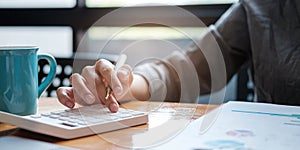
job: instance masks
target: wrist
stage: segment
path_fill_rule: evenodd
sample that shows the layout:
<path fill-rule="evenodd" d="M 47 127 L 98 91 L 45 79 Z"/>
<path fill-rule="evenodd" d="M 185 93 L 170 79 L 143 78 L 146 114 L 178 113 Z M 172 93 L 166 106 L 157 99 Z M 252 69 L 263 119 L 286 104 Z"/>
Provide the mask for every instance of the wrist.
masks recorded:
<path fill-rule="evenodd" d="M 150 94 L 149 87 L 147 80 L 143 77 L 139 75 L 134 74 L 133 77 L 133 81 L 130 88 L 130 92 L 132 97 L 132 99 L 137 100 L 139 100 L 144 101 L 149 99 L 150 98 Z"/>
<path fill-rule="evenodd" d="M 147 80 L 143 77 L 139 75 L 134 74 L 133 77 L 131 85 L 130 83 L 130 88 L 126 91 L 124 95 L 118 98 L 118 101 L 121 102 L 126 101 L 137 100 L 144 101 L 149 99 L 150 97 L 149 87 L 148 84 Z"/>

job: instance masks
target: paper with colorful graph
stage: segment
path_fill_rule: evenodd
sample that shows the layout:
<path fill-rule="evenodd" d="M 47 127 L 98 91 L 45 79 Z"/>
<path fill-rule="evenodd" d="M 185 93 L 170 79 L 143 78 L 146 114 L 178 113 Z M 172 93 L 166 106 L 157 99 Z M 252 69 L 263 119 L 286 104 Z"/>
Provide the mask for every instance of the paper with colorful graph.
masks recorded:
<path fill-rule="evenodd" d="M 176 136 L 168 142 L 158 147 L 154 147 L 153 149 L 179 149 L 202 150 L 294 150 L 300 148 L 300 107 L 258 103 L 244 102 L 228 102 L 220 107 L 212 113 L 208 113 L 205 117 L 202 117 L 194 121 L 182 132 L 177 136 Z M 217 118 L 210 124 L 205 123 L 208 118 Z M 201 128 L 207 128 L 204 133 Z"/>

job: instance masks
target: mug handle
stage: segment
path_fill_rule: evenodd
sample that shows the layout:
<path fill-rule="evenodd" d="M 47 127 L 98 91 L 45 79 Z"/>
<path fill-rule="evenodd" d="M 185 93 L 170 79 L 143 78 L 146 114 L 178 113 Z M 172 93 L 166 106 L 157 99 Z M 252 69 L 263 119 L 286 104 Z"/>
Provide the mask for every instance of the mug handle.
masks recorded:
<path fill-rule="evenodd" d="M 56 75 L 56 68 L 57 64 L 55 58 L 52 56 L 48 54 L 38 54 L 38 61 L 42 59 L 43 59 L 47 60 L 50 66 L 50 71 L 44 81 L 42 81 L 40 85 L 38 87 L 38 99 L 44 91 L 49 87 Z"/>

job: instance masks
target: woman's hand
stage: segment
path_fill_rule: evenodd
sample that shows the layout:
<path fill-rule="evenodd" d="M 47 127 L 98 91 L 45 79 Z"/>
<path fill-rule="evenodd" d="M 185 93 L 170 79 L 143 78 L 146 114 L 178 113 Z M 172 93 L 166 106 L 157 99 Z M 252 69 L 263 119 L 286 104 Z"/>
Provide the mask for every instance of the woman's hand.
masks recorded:
<path fill-rule="evenodd" d="M 115 66 L 111 63 L 104 59 L 100 59 L 102 60 L 97 61 L 95 65 L 91 66 L 87 66 L 82 70 L 82 74 L 75 73 L 70 77 L 70 81 L 73 87 L 61 87 L 57 89 L 57 95 L 60 102 L 64 105 L 70 108 L 73 108 L 76 102 L 82 105 L 88 105 L 98 103 L 100 102 L 108 107 L 111 112 L 117 112 L 119 107 L 117 99 L 120 101 L 125 100 L 135 99 L 130 89 L 133 82 L 134 77 L 130 66 L 126 65 L 121 66 L 118 70 L 115 70 Z M 113 92 L 105 100 L 106 92 L 106 87 L 110 86 Z M 141 79 L 137 76 L 138 81 Z"/>

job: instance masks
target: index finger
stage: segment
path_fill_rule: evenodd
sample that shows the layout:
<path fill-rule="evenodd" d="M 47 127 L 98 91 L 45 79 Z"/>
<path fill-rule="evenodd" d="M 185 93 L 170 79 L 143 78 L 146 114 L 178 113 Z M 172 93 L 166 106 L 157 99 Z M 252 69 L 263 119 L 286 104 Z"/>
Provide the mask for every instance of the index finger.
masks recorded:
<path fill-rule="evenodd" d="M 99 73 L 106 81 L 112 89 L 115 94 L 117 95 L 121 95 L 123 90 L 121 83 L 118 78 L 115 70 L 114 69 L 114 65 L 108 61 L 104 59 L 102 59 L 96 62 L 96 66 L 95 68 L 97 73 Z"/>

